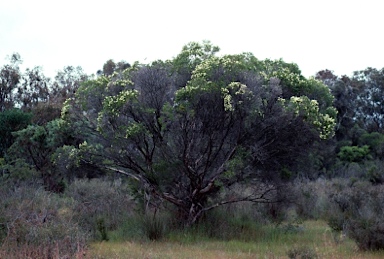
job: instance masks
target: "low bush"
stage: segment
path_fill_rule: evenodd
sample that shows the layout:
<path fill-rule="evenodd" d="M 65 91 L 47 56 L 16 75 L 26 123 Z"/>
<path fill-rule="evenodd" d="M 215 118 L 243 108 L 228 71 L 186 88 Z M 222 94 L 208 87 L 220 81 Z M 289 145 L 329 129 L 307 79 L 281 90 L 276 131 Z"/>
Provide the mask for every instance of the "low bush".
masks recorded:
<path fill-rule="evenodd" d="M 108 232 L 116 230 L 127 220 L 132 216 L 135 204 L 129 193 L 128 187 L 119 180 L 112 181 L 104 179 L 93 179 L 89 180 L 85 179 L 77 179 L 66 188 L 64 195 L 77 203 L 74 209 L 74 220 L 79 223 L 80 227 L 85 231 L 91 234 L 92 238 L 102 240 L 109 240 Z"/>
<path fill-rule="evenodd" d="M 288 251 L 287 254 L 290 259 L 312 259 L 319 258 L 314 250 L 314 249 L 307 247 L 295 247 L 297 248 L 293 248 Z"/>
<path fill-rule="evenodd" d="M 380 185 L 371 185 L 370 183 L 362 182 L 356 182 L 353 186 L 347 187 L 339 191 L 331 193 L 330 198 L 332 206 L 330 207 L 328 219 L 328 223 L 331 228 L 336 231 L 343 231 L 357 243 L 358 247 L 362 250 L 375 250 L 384 249 L 384 186 Z"/>
<path fill-rule="evenodd" d="M 0 258 L 71 258 L 76 255 L 83 254 L 85 250 L 88 237 L 87 233 L 83 232 L 73 217 L 72 209 L 74 205 L 73 201 L 63 198 L 59 195 L 46 192 L 42 187 L 26 185 L 21 184 L 15 188 L 3 186 L 0 191 L 0 206 L 3 208 L 1 212 L 2 236 L 0 252 Z"/>
<path fill-rule="evenodd" d="M 292 188 L 295 194 L 294 206 L 293 206 L 298 218 L 305 220 L 310 219 L 320 219 L 323 215 L 326 208 L 328 199 L 327 192 L 330 187 L 328 181 L 321 179 L 316 180 L 318 181 L 305 181 L 297 179 L 294 183 Z"/>
<path fill-rule="evenodd" d="M 140 221 L 140 227 L 145 237 L 152 241 L 156 240 L 160 240 L 166 235 L 166 231 L 168 228 L 170 220 L 165 215 L 161 215 L 157 213 L 149 214 L 148 213 L 142 217 Z"/>

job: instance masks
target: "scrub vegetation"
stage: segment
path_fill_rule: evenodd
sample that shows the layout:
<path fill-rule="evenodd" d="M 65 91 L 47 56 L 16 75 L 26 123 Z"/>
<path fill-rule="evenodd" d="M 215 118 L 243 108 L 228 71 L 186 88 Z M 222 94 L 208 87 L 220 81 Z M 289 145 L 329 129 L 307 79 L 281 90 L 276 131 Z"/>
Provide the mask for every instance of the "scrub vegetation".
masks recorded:
<path fill-rule="evenodd" d="M 86 75 L 80 67 L 67 66 L 53 79 L 45 77 L 40 67 L 20 71 L 21 57 L 15 52 L 0 69 L 0 202 L 0 258 L 296 258 L 381 258 L 384 245 L 384 170 L 384 102 L 384 71 L 372 68 L 354 72 L 351 76 L 338 76 L 327 70 L 319 71 L 314 77 L 305 78 L 296 64 L 277 60 L 259 60 L 251 53 L 219 56 L 219 47 L 207 42 L 189 42 L 172 60 L 159 60 L 148 64 L 108 61 L 93 75 Z"/>

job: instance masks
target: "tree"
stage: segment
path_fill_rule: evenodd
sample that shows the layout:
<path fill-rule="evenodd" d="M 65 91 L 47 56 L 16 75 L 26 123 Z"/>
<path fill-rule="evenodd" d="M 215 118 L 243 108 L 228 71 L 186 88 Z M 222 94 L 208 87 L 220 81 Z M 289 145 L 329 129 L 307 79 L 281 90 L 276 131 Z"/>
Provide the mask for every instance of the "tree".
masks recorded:
<path fill-rule="evenodd" d="M 361 126 L 370 132 L 376 131 L 383 133 L 384 131 L 384 103 L 383 99 L 384 93 L 384 68 L 380 70 L 372 68 L 368 68 L 361 71 L 356 71 L 352 77 L 352 81 L 358 91 L 358 95 L 356 99 L 355 106 L 356 111 L 355 115 L 357 120 Z"/>
<path fill-rule="evenodd" d="M 368 145 L 372 154 L 373 157 L 382 160 L 384 159 L 384 134 L 382 134 L 378 132 L 373 132 L 371 133 L 365 133 L 360 136 L 358 145 L 359 144 L 361 146 Z"/>
<path fill-rule="evenodd" d="M 325 84 L 328 85 L 335 98 L 334 105 L 338 111 L 338 123 L 337 125 L 336 136 L 338 140 L 348 139 L 350 130 L 357 124 L 360 128 L 369 132 L 383 132 L 383 128 L 384 104 L 382 98 L 384 94 L 384 69 L 379 70 L 372 68 L 368 68 L 364 70 L 354 72 L 352 77 L 344 76 L 339 77 L 333 74 L 332 71 L 324 70 L 317 73 L 316 78 L 320 80 Z"/>
<path fill-rule="evenodd" d="M 174 74 L 175 79 L 175 83 L 177 87 L 184 87 L 191 78 L 193 70 L 203 61 L 216 55 L 217 52 L 219 52 L 220 48 L 211 44 L 212 43 L 208 41 L 204 41 L 201 43 L 195 42 L 191 42 L 184 46 L 181 51 L 171 62 L 173 68 L 172 71 Z"/>
<path fill-rule="evenodd" d="M 115 62 L 111 59 L 107 61 L 103 66 L 103 74 L 107 76 L 108 76 L 112 75 L 116 68 L 116 66 Z"/>
<path fill-rule="evenodd" d="M 72 66 L 65 66 L 62 71 L 59 71 L 55 77 L 55 81 L 53 84 L 51 92 L 51 102 L 56 103 L 62 104 L 66 99 L 72 97 L 80 86 L 80 84 L 88 79 L 88 77 L 80 66 L 76 67 Z"/>
<path fill-rule="evenodd" d="M 11 133 L 20 130 L 24 128 L 29 124 L 31 120 L 32 114 L 24 112 L 18 109 L 11 109 L 0 112 L 0 157 L 4 157 L 6 153 L 8 148 L 12 145 L 14 141 L 14 137 Z"/>
<path fill-rule="evenodd" d="M 137 66 L 127 71 L 124 78 L 102 77 L 89 81 L 81 87 L 72 101 L 68 101 L 63 110 L 63 119 L 81 125 L 86 141 L 71 151 L 72 157 L 77 162 L 89 163 L 104 169 L 125 175 L 135 180 L 150 199 L 169 202 L 176 207 L 180 218 L 186 225 L 191 225 L 199 221 L 204 213 L 218 206 L 238 201 L 269 202 L 276 201 L 277 186 L 281 179 L 282 169 L 294 169 L 297 158 L 311 146 L 314 140 L 326 139 L 333 135 L 334 121 L 330 107 L 321 110 L 318 102 L 305 96 L 293 96 L 287 99 L 282 98 L 282 89 L 279 78 L 265 76 L 265 71 L 258 70 L 249 63 L 249 55 L 242 54 L 220 57 L 209 56 L 197 64 L 186 86 L 179 88 L 174 76 L 170 76 L 168 63 L 157 62 L 150 65 Z M 219 191 L 241 182 L 248 190 L 246 196 L 240 194 L 229 197 L 218 197 Z"/>
<path fill-rule="evenodd" d="M 50 191 L 59 192 L 64 191 L 63 180 L 71 179 L 78 172 L 75 170 L 69 171 L 73 168 L 66 168 L 69 170 L 63 170 L 61 165 L 62 161 L 56 152 L 62 152 L 69 148 L 66 147 L 74 145 L 78 146 L 83 140 L 76 138 L 81 135 L 77 132 L 73 132 L 71 128 L 62 119 L 57 119 L 48 122 L 43 125 L 29 125 L 25 128 L 12 133 L 14 140 L 13 144 L 9 147 L 8 151 L 7 162 L 11 164 L 23 162 L 40 174 L 41 178 L 46 189 Z"/>
<path fill-rule="evenodd" d="M 40 67 L 36 67 L 32 69 L 27 69 L 25 73 L 22 78 L 20 86 L 17 88 L 17 92 L 15 95 L 15 101 L 19 104 L 21 109 L 26 111 L 30 111 L 34 108 L 38 106 L 39 104 L 48 102 L 49 98 L 49 79 L 44 76 Z"/>
<path fill-rule="evenodd" d="M 13 53 L 10 58 L 10 64 L 4 65 L 0 70 L 0 112 L 4 111 L 6 109 L 13 108 L 14 104 L 14 99 L 13 92 L 16 88 L 20 81 L 21 77 L 20 69 L 19 68 L 19 64 L 22 62 L 19 53 Z"/>
<path fill-rule="evenodd" d="M 131 66 L 128 62 L 124 61 L 123 60 L 117 63 L 115 63 L 111 58 L 104 63 L 103 68 L 102 70 L 98 70 L 97 73 L 97 75 L 102 76 L 100 75 L 108 76 L 112 76 L 115 72 L 120 73 Z"/>
<path fill-rule="evenodd" d="M 356 104 L 355 102 L 357 94 L 352 86 L 350 77 L 345 76 L 339 77 L 333 74 L 333 72 L 329 70 L 321 70 L 316 75 L 316 79 L 321 81 L 328 86 L 334 98 L 333 106 L 337 109 L 337 113 L 336 138 L 339 141 L 347 139 L 349 134 L 349 130 L 354 126 L 355 122 L 355 116 Z"/>

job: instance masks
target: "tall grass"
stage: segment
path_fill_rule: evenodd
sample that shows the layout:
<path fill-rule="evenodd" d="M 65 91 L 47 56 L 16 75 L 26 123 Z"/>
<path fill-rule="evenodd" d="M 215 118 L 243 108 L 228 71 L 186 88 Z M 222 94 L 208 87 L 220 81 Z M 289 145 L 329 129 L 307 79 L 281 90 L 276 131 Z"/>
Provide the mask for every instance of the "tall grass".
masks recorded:
<path fill-rule="evenodd" d="M 332 208 L 330 201 L 330 193 L 339 191 L 355 183 L 348 179 L 320 180 L 315 182 L 299 181 L 294 184 L 292 191 L 295 195 L 295 202 L 280 207 L 276 203 L 274 208 L 269 205 L 241 203 L 224 206 L 205 215 L 199 224 L 191 228 L 185 229 L 176 227 L 167 217 L 163 217 L 161 225 L 166 227 L 163 237 L 154 243 L 148 237 L 140 226 L 140 221 L 129 221 L 125 226 L 125 231 L 111 233 L 115 238 L 109 243 L 92 243 L 91 252 L 95 258 L 384 258 L 384 251 L 372 252 L 373 251 L 364 252 L 360 250 L 356 243 L 342 232 L 336 232 L 326 223 L 327 214 Z M 276 220 L 276 208 L 282 216 Z M 120 238 L 122 232 L 126 233 L 124 239 Z"/>
<path fill-rule="evenodd" d="M 121 181 L 93 180 L 77 180 L 67 186 L 65 193 L 59 195 L 46 192 L 37 185 L 20 184 L 14 187 L 4 186 L 0 188 L 0 204 L 4 210 L 0 211 L 0 258 L 159 258 L 316 258 L 380 258 L 384 256 L 384 252 L 362 252 L 357 245 L 342 232 L 335 232 L 325 221 L 327 213 L 331 211 L 330 194 L 339 192 L 358 183 L 347 180 L 334 180 L 330 181 L 320 180 L 313 182 L 300 181 L 293 184 L 294 203 L 259 204 L 245 203 L 238 203 L 220 207 L 207 213 L 195 227 L 184 228 L 176 222 L 171 210 L 165 210 L 165 206 L 143 212 L 136 208 L 141 205 L 132 199 L 126 186 Z M 379 191 L 376 197 L 381 197 Z"/>
<path fill-rule="evenodd" d="M 0 258 L 82 258 L 86 252 L 88 240 L 109 240 L 108 233 L 118 228 L 128 217 L 131 212 L 133 202 L 129 194 L 121 183 L 99 180 L 77 180 L 70 184 L 64 194 L 56 194 L 45 191 L 39 183 L 31 181 L 20 181 L 17 185 L 7 184 L 0 185 L 0 230 Z"/>
<path fill-rule="evenodd" d="M 2 213 L 1 222 L 4 227 L 2 237 L 0 249 L 0 258 L 62 258 L 66 257 L 70 258 L 84 253 L 88 236 L 73 219 L 73 216 L 70 209 L 73 205 L 73 202 L 56 194 L 48 193 L 42 187 L 26 185 L 22 184 L 14 188 L 9 188 L 2 186 L 0 193 L 0 205 L 2 208 L 1 215 Z"/>
<path fill-rule="evenodd" d="M 306 251 L 320 258 L 383 258 L 384 251 L 374 252 L 365 252 L 359 251 L 355 243 L 346 237 L 342 242 L 335 243 L 333 233 L 324 221 L 307 221 L 302 224 L 303 230 L 299 232 L 287 232 L 280 228 L 273 225 L 268 225 L 260 226 L 264 234 L 256 240 L 221 240 L 204 236 L 202 237 L 190 232 L 175 234 L 156 242 L 150 241 L 137 241 L 133 240 L 121 242 L 111 242 L 93 243 L 90 248 L 90 256 L 93 258 L 189 258 L 289 258 L 289 254 L 296 251 L 297 255 Z"/>
<path fill-rule="evenodd" d="M 57 242 L 53 244 L 42 244 L 38 245 L 32 244 L 25 244 L 19 245 L 6 243 L 1 246 L 0 253 L 0 258 L 11 259 L 31 258 L 32 259 L 49 259 L 70 258 L 74 258 L 78 259 L 85 258 L 89 258 L 87 256 L 88 248 L 82 243 L 78 243 L 75 251 L 70 252 L 67 248 L 66 244 L 62 242 Z"/>
<path fill-rule="evenodd" d="M 76 180 L 68 186 L 64 194 L 68 198 L 76 202 L 73 211 L 74 220 L 79 224 L 81 228 L 90 233 L 92 238 L 102 240 L 109 240 L 108 233 L 119 228 L 125 221 L 129 219 L 133 212 L 135 206 L 127 186 L 119 180 L 112 181 L 100 179 L 93 179 L 91 180 L 83 179 Z"/>

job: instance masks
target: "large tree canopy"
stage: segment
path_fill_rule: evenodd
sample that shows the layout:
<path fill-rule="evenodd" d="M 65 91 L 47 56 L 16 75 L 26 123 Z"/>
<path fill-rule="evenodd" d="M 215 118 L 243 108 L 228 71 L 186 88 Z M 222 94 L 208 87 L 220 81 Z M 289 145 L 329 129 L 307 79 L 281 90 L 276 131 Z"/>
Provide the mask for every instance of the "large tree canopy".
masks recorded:
<path fill-rule="evenodd" d="M 205 48 L 207 55 L 198 55 L 198 62 L 192 66 L 188 63 L 188 69 L 193 69 L 189 80 L 180 87 L 180 77 L 174 74 L 181 70 L 180 57 L 166 62 L 159 61 L 149 65 L 134 65 L 118 75 L 102 76 L 84 83 L 64 107 L 62 117 L 74 127 L 81 127 L 85 141 L 67 154 L 77 162 L 88 163 L 129 176 L 136 181 L 145 193 L 157 200 L 166 201 L 175 205 L 186 224 L 194 224 L 206 211 L 223 204 L 239 201 L 263 202 L 273 200 L 277 182 L 282 178 L 282 171 L 295 168 L 296 160 L 311 147 L 313 141 L 332 137 L 336 113 L 332 107 L 332 97 L 323 84 L 316 80 L 302 77 L 297 67 L 280 61 L 273 64 L 274 72 L 269 70 L 273 65 L 270 61 L 260 61 L 248 53 L 239 55 L 215 56 L 216 48 Z M 219 191 L 236 183 L 244 183 L 244 187 L 249 188 L 246 196 L 216 197 Z"/>

